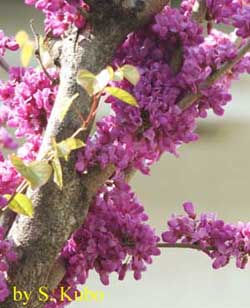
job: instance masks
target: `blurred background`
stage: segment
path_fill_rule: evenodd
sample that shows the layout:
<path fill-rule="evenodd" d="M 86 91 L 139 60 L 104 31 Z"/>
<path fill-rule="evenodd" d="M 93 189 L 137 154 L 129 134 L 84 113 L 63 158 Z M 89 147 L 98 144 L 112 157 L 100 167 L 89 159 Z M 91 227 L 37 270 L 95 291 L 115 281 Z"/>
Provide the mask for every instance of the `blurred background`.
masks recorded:
<path fill-rule="evenodd" d="M 151 176 L 147 177 L 137 174 L 133 181 L 132 185 L 138 196 L 144 205 L 150 217 L 150 221 L 159 233 L 165 229 L 167 218 L 173 213 L 182 213 L 182 203 L 187 200 L 195 202 L 198 212 L 207 211 L 215 211 L 222 218 L 229 222 L 250 221 L 250 120 L 250 78 L 245 76 L 239 81 L 235 82 L 232 92 L 233 100 L 227 108 L 225 116 L 221 118 L 212 115 L 198 124 L 198 131 L 200 135 L 200 141 L 181 148 L 180 155 L 178 159 L 169 155 L 164 156 L 161 160 L 152 170 Z M 150 308 L 154 306 L 158 308 L 172 307 L 177 308 L 201 308 L 249 308 L 250 265 L 243 271 L 235 268 L 234 260 L 228 267 L 216 271 L 212 269 L 210 260 L 204 255 L 195 251 L 170 249 L 163 250 L 160 257 L 155 258 L 154 262 L 143 275 L 142 281 L 136 282 L 130 274 L 123 282 L 118 281 L 115 275 L 111 279 L 110 287 L 106 287 L 101 284 L 97 275 L 92 273 L 87 283 L 88 289 L 95 291 L 101 290 L 106 295 L 102 303 L 89 302 L 74 303 L 68 307 L 75 308 L 85 307 L 116 308 L 134 307 L 141 308 Z M 22 0 L 14 0 L 8 1 L 0 0 L 0 27 L 9 35 L 13 35 L 20 29 L 30 32 L 29 25 L 29 20 L 34 18 L 36 28 L 42 32 L 43 16 L 34 9 L 24 5 Z M 17 66 L 20 62 L 18 53 L 13 53 L 6 55 L 9 63 Z M 1 71 L 0 78 L 6 78 Z"/>

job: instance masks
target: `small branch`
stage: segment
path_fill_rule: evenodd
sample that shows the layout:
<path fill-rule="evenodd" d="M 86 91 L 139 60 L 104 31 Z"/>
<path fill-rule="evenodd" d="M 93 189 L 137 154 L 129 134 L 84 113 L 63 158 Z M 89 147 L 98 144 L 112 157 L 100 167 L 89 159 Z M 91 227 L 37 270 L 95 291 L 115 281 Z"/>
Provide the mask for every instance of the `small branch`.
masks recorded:
<path fill-rule="evenodd" d="M 35 55 L 43 71 L 50 81 L 54 84 L 59 84 L 59 80 L 57 80 L 51 77 L 43 63 L 41 56 L 40 40 L 40 36 L 35 29 L 34 24 L 34 20 L 31 20 L 30 22 L 30 26 L 34 36 L 36 42 L 36 46 Z"/>
<path fill-rule="evenodd" d="M 183 248 L 192 249 L 200 251 L 206 252 L 213 249 L 211 248 L 213 247 L 209 247 L 205 250 L 198 246 L 194 244 L 175 243 L 174 244 L 164 243 L 161 243 L 157 244 L 157 247 L 160 248 Z"/>
<path fill-rule="evenodd" d="M 4 58 L 0 56 L 0 67 L 7 73 L 9 73 L 9 65 Z"/>
<path fill-rule="evenodd" d="M 4 232 L 4 237 L 6 237 L 12 225 L 16 218 L 17 214 L 11 210 L 7 208 L 7 209 L 2 212 L 0 218 L 0 224 L 2 228 L 3 226 Z"/>
<path fill-rule="evenodd" d="M 206 15 L 207 11 L 206 1 L 204 0 L 196 0 L 196 2 L 194 6 L 193 11 L 192 18 L 198 23 L 202 24 L 205 20 Z"/>
<path fill-rule="evenodd" d="M 185 110 L 202 97 L 202 90 L 210 87 L 221 78 L 225 76 L 250 50 L 250 42 L 248 42 L 245 46 L 241 48 L 236 58 L 230 61 L 225 64 L 219 69 L 210 75 L 200 86 L 197 92 L 198 93 L 190 93 L 185 96 L 178 104 L 179 105 L 181 109 Z"/>

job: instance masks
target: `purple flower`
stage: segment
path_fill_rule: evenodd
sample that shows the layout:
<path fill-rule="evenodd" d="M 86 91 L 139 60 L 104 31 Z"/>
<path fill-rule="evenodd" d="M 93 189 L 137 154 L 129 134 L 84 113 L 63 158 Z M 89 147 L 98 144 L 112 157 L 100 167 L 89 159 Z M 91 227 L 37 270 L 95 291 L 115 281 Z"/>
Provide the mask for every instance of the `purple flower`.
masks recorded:
<path fill-rule="evenodd" d="M 14 38 L 12 38 L 5 36 L 4 32 L 0 30 L 0 56 L 4 56 L 6 50 L 16 51 L 19 47 L 19 45 L 15 42 Z"/>
<path fill-rule="evenodd" d="M 183 207 L 187 215 L 172 216 L 172 217 L 168 222 L 168 229 L 162 233 L 162 240 L 167 243 L 173 244 L 176 243 L 182 243 L 195 246 L 200 250 L 203 251 L 213 260 L 212 265 L 214 269 L 218 269 L 227 265 L 233 256 L 236 260 L 236 267 L 243 269 L 248 262 L 248 258 L 250 251 L 250 224 L 238 223 L 237 225 L 225 223 L 223 220 L 217 219 L 216 214 L 201 214 L 199 218 L 196 215 L 192 203 L 186 202 Z"/>
<path fill-rule="evenodd" d="M 34 5 L 37 9 L 42 11 L 45 15 L 45 33 L 52 33 L 55 37 L 62 36 L 71 24 L 74 24 L 77 28 L 82 29 L 86 26 L 86 20 L 80 10 L 89 10 L 88 5 L 82 0 L 66 1 L 68 0 L 25 0 L 25 3 L 29 5 Z"/>
<path fill-rule="evenodd" d="M 14 141 L 12 136 L 10 134 L 5 128 L 1 127 L 0 128 L 0 146 L 1 144 L 4 148 L 8 149 L 12 149 L 12 150 L 17 148 L 18 146 L 18 144 Z"/>

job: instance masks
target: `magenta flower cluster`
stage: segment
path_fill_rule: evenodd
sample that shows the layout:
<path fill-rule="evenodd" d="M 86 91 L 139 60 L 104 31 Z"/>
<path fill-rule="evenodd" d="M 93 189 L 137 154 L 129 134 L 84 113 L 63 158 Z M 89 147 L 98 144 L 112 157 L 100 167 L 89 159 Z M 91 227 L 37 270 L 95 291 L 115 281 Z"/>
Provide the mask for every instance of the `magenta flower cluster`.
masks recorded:
<path fill-rule="evenodd" d="M 1 29 L 0 31 L 0 56 L 4 56 L 6 51 L 7 50 L 16 51 L 19 47 L 19 45 L 15 42 L 14 38 L 9 37 L 5 36 L 4 32 Z"/>
<path fill-rule="evenodd" d="M 30 68 L 26 69 L 20 68 L 11 68 L 9 74 L 9 80 L 5 82 L 0 81 L 0 99 L 2 103 L 0 107 L 0 125 L 15 129 L 15 138 L 23 138 L 19 142 L 20 146 L 17 151 L 18 155 L 26 161 L 30 161 L 34 160 L 38 152 L 42 139 L 42 134 L 47 124 L 47 120 L 50 114 L 56 95 L 58 86 L 54 86 L 49 78 L 43 72 Z M 6 194 L 12 194 L 20 182 L 20 176 L 15 170 L 8 159 L 4 159 L 1 153 L 0 166 L 0 206 L 6 206 L 6 200 L 3 196 Z M 4 127 L 0 127 L 0 147 L 14 150 L 17 146 L 17 142 Z M 58 73 L 54 70 L 50 70 L 51 77 L 58 78 Z"/>
<path fill-rule="evenodd" d="M 13 194 L 15 191 L 17 187 L 20 182 L 20 177 L 8 159 L 4 159 L 4 158 L 0 150 L 0 208 L 4 207 L 7 203 L 7 201 L 4 197 L 5 194 Z"/>
<path fill-rule="evenodd" d="M 11 68 L 9 74 L 9 80 L 6 82 L 0 82 L 0 100 L 4 103 L 1 107 L 0 124 L 4 124 L 15 129 L 15 136 L 18 138 L 25 138 L 26 142 L 24 146 L 19 149 L 19 153 L 23 158 L 31 160 L 35 158 L 35 154 L 38 150 L 41 142 L 41 136 L 47 124 L 47 120 L 50 114 L 57 92 L 58 86 L 54 86 L 51 80 L 46 76 L 44 72 L 36 70 L 32 68 L 25 69 L 21 68 Z M 49 71 L 49 72 L 53 78 L 58 78 L 58 74 L 54 69 Z"/>
<path fill-rule="evenodd" d="M 83 10 L 88 10 L 88 6 L 84 2 L 83 0 L 69 0 L 71 1 L 63 0 L 25 0 L 25 3 L 29 5 L 33 5 L 39 10 L 43 11 L 45 15 L 45 32 L 50 33 L 54 36 L 58 37 L 63 35 L 70 25 L 74 24 L 77 28 L 82 29 L 85 27 L 86 21 L 82 13 Z"/>
<path fill-rule="evenodd" d="M 67 273 L 62 282 L 62 285 L 75 287 L 78 284 L 85 284 L 90 270 L 94 270 L 99 274 L 102 284 L 109 285 L 109 277 L 111 273 L 117 273 L 119 279 L 123 280 L 127 271 L 132 271 L 136 280 L 141 279 L 141 273 L 146 270 L 146 264 L 152 264 L 152 257 L 160 254 L 160 250 L 156 247 L 160 239 L 146 222 L 148 218 L 144 211 L 143 207 L 138 201 L 135 195 L 131 190 L 130 186 L 120 177 L 116 177 L 113 182 L 105 186 L 100 190 L 89 211 L 85 222 L 80 229 L 75 232 L 62 251 L 61 256 L 66 262 Z M 50 304 L 45 308 L 60 307 L 56 304 Z M 54 294 L 55 299 L 60 293 L 57 289 Z"/>
<path fill-rule="evenodd" d="M 12 245 L 10 241 L 4 239 L 4 230 L 1 226 L 0 229 L 0 302 L 2 302 L 8 297 L 10 293 L 6 280 L 6 274 L 9 268 L 9 265 L 17 260 L 17 255 L 13 250 Z"/>
<path fill-rule="evenodd" d="M 245 38 L 250 36 L 250 12 L 249 1 L 233 0 L 223 0 L 217 1 L 211 0 L 207 0 L 206 3 L 208 11 L 207 15 L 207 19 L 211 21 L 213 20 L 218 23 L 222 23 L 234 26 L 237 30 L 237 35 L 241 37 Z"/>
<path fill-rule="evenodd" d="M 6 128 L 2 127 L 0 127 L 0 145 L 3 146 L 1 147 L 6 149 L 15 150 L 18 146 L 18 145 L 14 140 L 12 136 L 7 130 Z"/>
<path fill-rule="evenodd" d="M 182 215 L 178 216 L 174 215 L 168 221 L 168 230 L 163 233 L 162 236 L 163 241 L 170 244 L 181 243 L 191 247 L 191 246 L 202 251 L 208 255 L 213 261 L 212 265 L 215 270 L 228 264 L 231 258 L 236 258 L 236 267 L 243 269 L 248 262 L 250 251 L 250 224 L 238 223 L 237 225 L 225 223 L 223 220 L 217 218 L 215 214 L 212 213 L 208 214 L 201 214 L 198 218 L 193 205 L 190 201 L 183 204 L 186 215 Z"/>
<path fill-rule="evenodd" d="M 78 284 L 85 283 L 91 270 L 96 270 L 103 284 L 108 285 L 110 273 L 117 273 L 119 279 L 123 279 L 127 271 L 132 271 L 135 279 L 140 279 L 142 272 L 146 270 L 146 265 L 152 263 L 152 257 L 159 255 L 159 240 L 153 228 L 147 224 L 147 215 L 128 184 L 124 181 L 124 172 L 131 168 L 148 175 L 151 167 L 165 152 L 178 155 L 178 146 L 195 141 L 198 137 L 195 131 L 197 118 L 206 117 L 209 109 L 218 115 L 223 115 L 225 106 L 231 99 L 230 90 L 231 82 L 241 74 L 250 71 L 250 58 L 248 54 L 222 77 L 211 85 L 206 86 L 207 79 L 229 61 L 235 59 L 238 53 L 239 45 L 243 46 L 250 36 L 249 17 L 249 8 L 246 1 L 231 0 L 207 1 L 208 10 L 207 19 L 232 25 L 237 29 L 233 36 L 217 30 L 211 30 L 207 35 L 202 27 L 192 19 L 191 13 L 195 0 L 185 0 L 179 9 L 167 6 L 142 30 L 130 34 L 116 52 L 112 64 L 114 68 L 128 63 L 137 67 L 141 76 L 139 83 L 134 86 L 125 80 L 114 84 L 133 94 L 138 102 L 138 108 L 127 105 L 114 98 L 108 98 L 107 102 L 112 108 L 112 115 L 105 117 L 98 122 L 95 134 L 88 138 L 86 147 L 79 152 L 76 168 L 80 173 L 87 172 L 92 167 L 97 165 L 103 168 L 111 164 L 116 166 L 116 174 L 99 191 L 93 201 L 84 224 L 70 238 L 61 252 L 61 257 L 65 262 L 68 271 L 60 284 L 77 289 Z M 0 99 L 3 104 L 0 108 L 0 144 L 2 148 L 15 149 L 16 142 L 6 130 L 7 126 L 15 129 L 15 137 L 25 139 L 17 154 L 27 161 L 31 161 L 36 157 L 58 89 L 44 73 L 36 69 L 11 68 L 8 82 L 0 82 Z M 213 267 L 218 268 L 227 264 L 231 256 L 235 257 L 238 268 L 243 268 L 246 264 L 249 252 L 249 224 L 229 225 L 212 215 L 203 214 L 198 218 L 191 203 L 184 203 L 185 216 L 173 216 L 168 223 L 169 229 L 162 234 L 163 241 L 169 244 L 181 243 L 192 246 L 205 252 L 213 261 Z M 74 25 L 81 30 L 86 24 L 82 12 L 89 9 L 82 0 L 25 0 L 26 4 L 33 5 L 46 14 L 45 31 L 55 36 L 62 36 L 70 25 Z M 20 176 L 0 152 L 0 207 L 6 206 L 5 194 L 12 194 L 21 180 Z M 0 55 L 3 55 L 6 49 L 15 50 L 19 46 L 11 39 L 6 37 L 0 31 Z M 1 277 L 1 260 L 0 262 L 0 301 L 8 295 L 4 275 Z M 186 96 L 199 94 L 199 98 L 191 104 L 181 108 L 180 104 Z M 46 308 L 63 307 L 65 303 L 60 303 L 58 289 L 54 293 L 55 301 L 48 304 Z M 55 80 L 59 73 L 50 68 L 49 73 Z M 235 42 L 235 34 L 243 40 Z M 2 255 L 10 261 L 8 253 Z M 0 245 L 5 242 L 0 236 Z M 3 266 L 3 273 L 8 268 Z"/>
<path fill-rule="evenodd" d="M 156 16 L 154 22 L 142 31 L 130 34 L 117 53 L 113 61 L 115 67 L 127 63 L 137 66 L 141 74 L 141 78 L 138 84 L 134 87 L 126 81 L 119 82 L 118 86 L 132 93 L 138 101 L 139 108 L 131 107 L 113 98 L 108 100 L 114 112 L 114 115 L 106 117 L 97 123 L 96 134 L 88 139 L 86 148 L 80 153 L 76 167 L 79 172 L 83 172 L 97 163 L 102 169 L 112 162 L 121 172 L 130 166 L 148 174 L 150 165 L 157 161 L 164 151 L 177 155 L 177 149 L 181 144 L 195 141 L 198 137 L 194 132 L 197 118 L 207 116 L 207 112 L 210 108 L 218 115 L 224 115 L 224 106 L 231 100 L 230 89 L 232 80 L 237 79 L 239 74 L 250 70 L 249 56 L 247 56 L 222 78 L 211 86 L 207 87 L 203 85 L 206 80 L 214 71 L 219 69 L 227 62 L 234 59 L 237 55 L 237 49 L 233 36 L 214 30 L 206 37 L 202 33 L 202 29 L 182 10 L 173 9 L 167 6 L 164 10 Z M 191 93 L 196 93 L 200 91 L 202 95 L 197 102 L 182 110 L 178 105 L 182 98 Z M 183 54 L 179 64 L 177 73 L 173 67 L 177 51 L 180 47 Z"/>

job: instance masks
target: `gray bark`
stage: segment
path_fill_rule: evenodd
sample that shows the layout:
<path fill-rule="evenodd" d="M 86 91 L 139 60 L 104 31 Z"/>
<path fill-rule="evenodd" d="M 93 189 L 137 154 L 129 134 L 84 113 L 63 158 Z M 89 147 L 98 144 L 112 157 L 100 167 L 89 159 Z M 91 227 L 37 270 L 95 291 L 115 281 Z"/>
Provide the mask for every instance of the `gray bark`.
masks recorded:
<path fill-rule="evenodd" d="M 35 211 L 33 218 L 18 216 L 10 229 L 8 237 L 13 240 L 19 255 L 19 260 L 10 270 L 8 279 L 11 290 L 15 285 L 19 290 L 32 291 L 37 291 L 40 286 L 47 286 L 51 289 L 55 288 L 61 280 L 64 274 L 64 268 L 63 263 L 57 260 L 59 252 L 68 238 L 84 221 L 90 204 L 97 191 L 114 172 L 114 167 L 110 166 L 102 171 L 95 167 L 87 175 L 79 176 L 75 170 L 76 155 L 74 152 L 67 163 L 63 162 L 63 170 L 64 186 L 62 191 L 51 181 L 37 190 L 28 192 L 32 199 Z M 62 41 L 56 43 L 56 61 L 61 67 L 59 90 L 47 128 L 39 155 L 45 153 L 50 145 L 51 137 L 55 137 L 58 142 L 68 137 L 80 127 L 81 123 L 72 105 L 62 124 L 57 117 L 63 108 L 66 100 L 79 91 L 80 95 L 74 102 L 85 118 L 88 114 L 91 100 L 88 96 L 76 83 L 76 75 L 79 69 L 84 68 L 96 73 L 109 64 L 117 47 L 128 33 L 147 22 L 151 17 L 162 8 L 167 1 L 160 0 L 126 1 L 89 0 L 88 3 L 93 6 L 89 19 L 91 26 L 91 30 L 87 30 L 79 35 L 75 29 L 71 29 Z M 4 303 L 0 304 L 0 308 L 12 308 L 23 307 L 22 302 L 14 302 L 12 294 Z M 38 308 L 43 307 L 44 303 L 38 301 L 37 297 L 33 296 L 28 304 L 28 308 Z M 81 138 L 86 139 L 88 131 Z"/>

